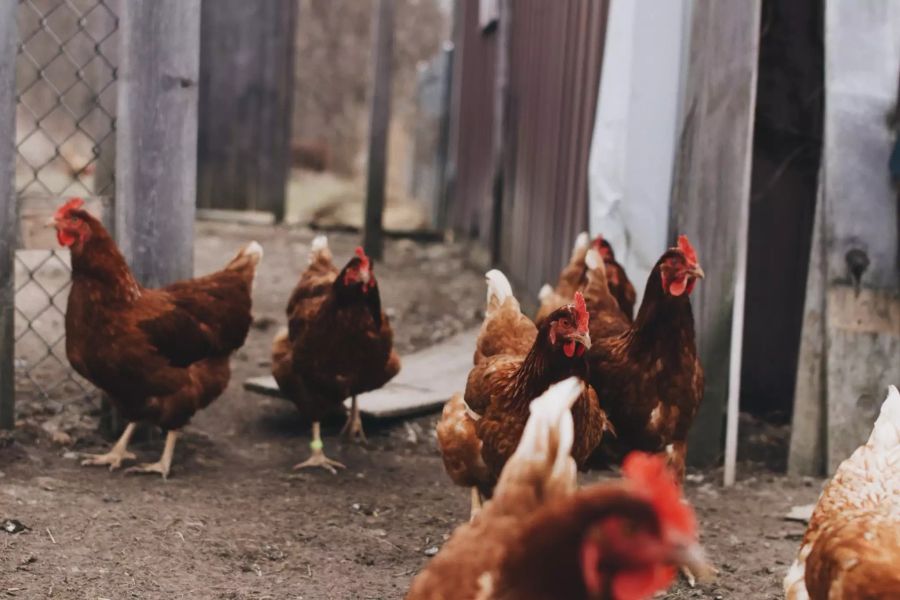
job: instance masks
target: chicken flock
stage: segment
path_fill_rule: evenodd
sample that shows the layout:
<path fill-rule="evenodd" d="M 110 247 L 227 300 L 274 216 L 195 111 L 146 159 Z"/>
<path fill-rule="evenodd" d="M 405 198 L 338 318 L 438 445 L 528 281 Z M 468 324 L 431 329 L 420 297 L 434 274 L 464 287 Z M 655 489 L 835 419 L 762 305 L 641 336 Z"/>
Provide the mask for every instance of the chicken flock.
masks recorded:
<path fill-rule="evenodd" d="M 462 525 L 413 582 L 407 599 L 644 599 L 668 588 L 680 567 L 690 581 L 713 573 L 700 550 L 696 517 L 682 495 L 688 433 L 703 396 L 703 370 L 698 357 L 690 295 L 704 274 L 695 250 L 685 235 L 662 254 L 649 275 L 636 315 L 636 291 L 606 239 L 581 234 L 555 286 L 543 286 L 534 320 L 524 314 L 507 278 L 499 270 L 488 271 L 485 314 L 465 389 L 450 391 L 435 433 L 445 469 L 453 483 L 471 490 L 471 521 Z M 138 422 L 159 426 L 167 435 L 159 462 L 128 467 L 127 472 L 170 475 L 177 434 L 195 414 L 223 393 L 230 380 L 229 356 L 243 345 L 251 324 L 253 280 L 263 253 L 259 243 L 246 244 L 219 272 L 153 290 L 139 285 L 104 226 L 74 198 L 59 208 L 52 221 L 59 243 L 72 253 L 72 283 L 66 314 L 66 352 L 74 369 L 107 394 L 128 425 L 108 453 L 85 456 L 82 464 L 118 469 L 135 457 L 127 448 Z M 319 423 L 332 415 L 346 415 L 345 436 L 365 441 L 357 396 L 385 385 L 402 369 L 388 316 L 382 308 L 374 266 L 361 247 L 339 268 L 323 235 L 313 240 L 307 266 L 286 302 L 286 328 L 272 340 L 272 372 L 282 392 L 312 423 L 310 455 L 294 469 L 318 467 L 335 473 L 345 465 L 327 457 Z M 897 565 L 878 558 L 880 549 L 900 554 L 900 394 L 893 388 L 868 443 L 843 463 L 822 496 L 799 554 L 784 584 L 788 599 L 881 598 L 880 590 L 900 590 Z M 622 478 L 576 489 L 576 470 L 621 465 Z"/>

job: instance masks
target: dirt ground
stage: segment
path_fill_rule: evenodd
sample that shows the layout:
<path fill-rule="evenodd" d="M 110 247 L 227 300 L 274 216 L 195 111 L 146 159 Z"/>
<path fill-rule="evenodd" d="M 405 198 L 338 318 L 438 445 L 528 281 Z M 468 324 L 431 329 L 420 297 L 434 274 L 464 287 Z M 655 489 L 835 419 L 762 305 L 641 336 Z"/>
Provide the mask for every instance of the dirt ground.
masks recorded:
<path fill-rule="evenodd" d="M 411 579 L 468 513 L 468 492 L 451 485 L 442 468 L 433 437 L 434 415 L 405 422 L 367 423 L 368 447 L 338 443 L 339 422 L 325 429 L 326 452 L 349 466 L 337 476 L 324 472 L 293 473 L 289 467 L 308 455 L 309 429 L 289 403 L 244 392 L 240 383 L 247 377 L 268 372 L 268 344 L 283 320 L 283 304 L 305 260 L 310 231 L 199 224 L 196 252 L 197 273 L 215 270 L 239 244 L 255 237 L 267 249 L 255 292 L 256 323 L 245 347 L 234 356 L 232 385 L 220 399 L 196 417 L 177 446 L 171 479 L 136 477 L 78 466 L 76 452 L 103 450 L 104 443 L 93 431 L 98 413 L 97 400 L 74 399 L 66 405 L 22 401 L 20 425 L 13 434 L 0 437 L 0 519 L 16 519 L 30 528 L 14 535 L 0 531 L 0 597 L 80 599 L 401 599 Z M 726 491 L 718 486 L 719 471 L 691 472 L 686 492 L 699 513 L 705 546 L 721 573 L 715 583 L 692 590 L 680 583 L 666 598 L 780 599 L 781 580 L 797 548 L 804 526 L 782 520 L 791 505 L 814 502 L 822 482 L 788 478 L 744 461 L 738 485 Z M 461 251 L 456 247 L 390 241 L 385 263 L 375 266 L 386 308 L 390 309 L 400 351 L 407 354 L 479 323 L 484 294 L 482 275 L 464 269 Z M 782 433 L 751 422 L 744 440 L 744 456 L 776 463 L 768 450 Z M 161 449 L 160 439 L 150 439 L 133 446 L 141 460 L 154 460 Z M 348 256 L 355 243 L 354 235 L 331 235 L 338 259 Z M 582 477 L 586 483 L 609 475 L 592 473 Z"/>

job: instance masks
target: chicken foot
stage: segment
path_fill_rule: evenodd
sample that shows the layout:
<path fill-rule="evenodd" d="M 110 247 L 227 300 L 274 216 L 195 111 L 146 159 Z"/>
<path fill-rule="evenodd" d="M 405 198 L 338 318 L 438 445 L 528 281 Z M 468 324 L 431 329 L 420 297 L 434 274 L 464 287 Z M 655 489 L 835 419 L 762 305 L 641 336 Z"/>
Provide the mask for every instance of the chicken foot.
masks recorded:
<path fill-rule="evenodd" d="M 125 474 L 143 474 L 154 473 L 162 475 L 163 479 L 166 480 L 169 474 L 175 446 L 179 432 L 171 429 L 167 434 L 164 449 L 162 454 L 160 460 L 154 463 L 144 463 L 129 468 L 125 470 Z"/>
<path fill-rule="evenodd" d="M 134 453 L 127 451 L 127 447 L 136 428 L 136 423 L 130 422 L 126 427 L 122 434 L 110 451 L 104 454 L 86 454 L 82 455 L 83 459 L 81 463 L 82 466 L 103 466 L 108 465 L 110 471 L 114 471 L 120 468 L 123 460 L 134 460 L 136 457 Z"/>
<path fill-rule="evenodd" d="M 367 440 L 363 427 L 357 397 L 355 394 L 352 398 L 351 412 L 344 426 L 341 431 L 341 435 L 346 439 L 351 439 L 361 443 L 366 444 Z"/>
<path fill-rule="evenodd" d="M 324 468 L 333 474 L 337 473 L 337 469 L 346 469 L 345 465 L 337 461 L 330 459 L 324 454 L 320 428 L 320 423 L 317 421 L 313 423 L 313 439 L 310 443 L 312 454 L 310 458 L 303 462 L 293 466 L 293 470 L 316 467 Z"/>

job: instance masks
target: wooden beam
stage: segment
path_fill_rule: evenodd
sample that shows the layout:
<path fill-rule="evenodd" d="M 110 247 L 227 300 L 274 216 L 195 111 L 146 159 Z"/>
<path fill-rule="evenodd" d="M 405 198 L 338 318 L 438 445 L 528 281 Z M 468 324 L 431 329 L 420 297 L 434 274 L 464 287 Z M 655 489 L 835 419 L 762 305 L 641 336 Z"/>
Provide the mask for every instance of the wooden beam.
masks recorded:
<path fill-rule="evenodd" d="M 298 2 L 292 1 L 248 2 L 244 0 L 203 0 L 201 18 L 201 53 L 198 161 L 198 206 L 203 208 L 265 211 L 274 214 L 277 221 L 283 221 L 290 159 L 291 120 L 293 101 L 295 28 Z"/>
<path fill-rule="evenodd" d="M 698 284 L 692 298 L 700 357 L 706 373 L 705 395 L 689 436 L 688 457 L 691 464 L 701 466 L 716 464 L 722 458 L 723 431 L 729 394 L 735 406 L 740 353 L 732 342 L 735 328 L 742 325 L 733 312 L 742 310 L 742 301 L 736 302 L 736 286 L 743 274 L 745 259 L 739 248 L 746 243 L 756 85 L 760 0 L 699 0 L 694 4 L 685 104 L 686 117 L 680 133 L 673 187 L 670 235 L 687 234 L 696 248 L 707 278 Z M 738 360 L 737 368 L 731 369 L 731 359 Z"/>
<path fill-rule="evenodd" d="M 10 429 L 14 427 L 15 403 L 15 381 L 14 362 L 15 350 L 14 327 L 15 313 L 14 264 L 17 241 L 17 201 L 14 182 L 15 148 L 15 112 L 16 108 L 15 89 L 15 68 L 18 41 L 17 20 L 18 3 L 11 0 L 0 1 L 0 429 Z"/>
<path fill-rule="evenodd" d="M 118 116 L 116 154 L 116 223 L 118 242 L 136 277 L 142 284 L 154 287 L 193 275 L 193 236 L 196 184 L 200 12 L 200 0 L 130 0 L 122 3 L 120 26 L 121 49 L 118 88 Z"/>
<path fill-rule="evenodd" d="M 374 54 L 373 91 L 371 105 L 364 237 L 364 247 L 367 254 L 375 260 L 381 259 L 383 254 L 383 225 L 382 221 L 386 190 L 387 148 L 391 109 L 392 58 L 394 35 L 394 0 L 378 0 L 375 19 L 376 31 L 374 38 Z"/>
<path fill-rule="evenodd" d="M 825 330 L 827 410 L 826 469 L 829 474 L 867 438 L 889 385 L 900 382 L 900 276 L 897 269 L 898 244 L 897 233 L 898 208 L 895 193 L 891 187 L 888 165 L 893 139 L 887 118 L 896 103 L 897 77 L 900 67 L 900 4 L 894 2 L 827 0 L 825 18 L 825 134 L 823 154 L 825 269 Z"/>

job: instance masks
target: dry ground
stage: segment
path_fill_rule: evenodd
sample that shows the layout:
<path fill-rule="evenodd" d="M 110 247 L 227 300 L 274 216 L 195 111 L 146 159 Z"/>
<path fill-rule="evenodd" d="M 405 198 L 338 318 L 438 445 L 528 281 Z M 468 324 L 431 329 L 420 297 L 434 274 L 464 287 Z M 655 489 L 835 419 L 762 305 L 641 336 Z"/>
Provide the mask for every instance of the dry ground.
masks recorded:
<path fill-rule="evenodd" d="M 400 598 L 417 572 L 467 513 L 468 492 L 452 486 L 442 470 L 432 434 L 435 415 L 404 423 L 368 424 L 369 447 L 341 446 L 335 437 L 339 423 L 326 430 L 326 449 L 350 468 L 336 476 L 323 472 L 291 473 L 290 466 L 308 454 L 308 428 L 289 404 L 243 392 L 242 379 L 268 371 L 268 344 L 281 323 L 283 303 L 304 263 L 310 232 L 202 224 L 198 226 L 197 269 L 200 273 L 216 269 L 241 242 L 257 237 L 268 251 L 257 282 L 255 309 L 258 321 L 245 347 L 234 358 L 234 377 L 226 394 L 196 418 L 177 448 L 171 480 L 135 477 L 77 466 L 73 451 L 98 451 L 103 442 L 90 431 L 96 418 L 96 401 L 47 406 L 23 400 L 20 426 L 12 436 L 0 437 L 0 520 L 14 517 L 31 529 L 14 535 L 0 531 L 0 597 L 80 599 L 313 599 Z M 814 501 L 821 482 L 786 478 L 754 465 L 744 465 L 741 482 L 729 491 L 718 487 L 719 472 L 693 473 L 686 491 L 699 512 L 705 545 L 721 572 L 716 583 L 693 591 L 680 584 L 667 598 L 780 599 L 780 582 L 804 529 L 781 518 L 791 505 Z M 390 241 L 386 263 L 376 266 L 386 305 L 392 312 L 400 352 L 409 353 L 478 323 L 484 295 L 481 275 L 465 270 L 458 248 Z M 40 422 L 50 420 L 72 440 L 72 448 L 55 445 Z M 154 459 L 162 446 L 157 438 L 134 445 L 141 459 Z M 331 236 L 338 258 L 348 256 L 355 242 L 352 235 Z M 754 445 L 768 446 L 766 428 L 755 428 Z M 606 475 L 588 474 L 586 482 Z M 61 418 L 75 412 L 81 419 Z"/>

